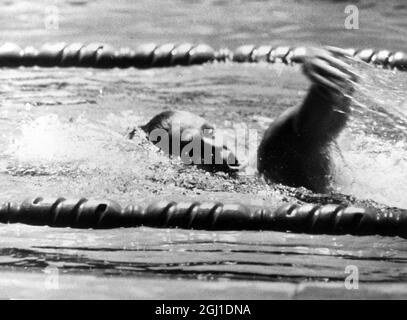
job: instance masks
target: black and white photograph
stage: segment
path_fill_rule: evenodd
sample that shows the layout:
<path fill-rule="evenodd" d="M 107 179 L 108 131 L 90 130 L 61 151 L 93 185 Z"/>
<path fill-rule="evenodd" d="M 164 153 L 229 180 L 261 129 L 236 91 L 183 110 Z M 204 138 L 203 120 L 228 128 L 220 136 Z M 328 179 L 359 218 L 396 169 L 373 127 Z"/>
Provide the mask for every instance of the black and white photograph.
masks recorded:
<path fill-rule="evenodd" d="M 0 300 L 132 300 L 146 303 L 147 319 L 258 319 L 259 313 L 255 301 L 288 300 L 407 300 L 407 0 L 59 0 L 0 0 Z"/>

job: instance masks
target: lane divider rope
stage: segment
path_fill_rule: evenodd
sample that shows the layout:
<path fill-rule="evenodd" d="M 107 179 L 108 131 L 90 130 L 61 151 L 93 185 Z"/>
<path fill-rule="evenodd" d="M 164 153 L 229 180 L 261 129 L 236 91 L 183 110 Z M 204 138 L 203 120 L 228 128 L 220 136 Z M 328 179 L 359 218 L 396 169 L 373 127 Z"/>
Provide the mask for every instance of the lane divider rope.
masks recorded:
<path fill-rule="evenodd" d="M 75 67 L 98 68 L 146 68 L 195 65 L 216 61 L 231 61 L 239 63 L 248 62 L 248 63 L 265 62 L 270 63 L 281 62 L 286 64 L 301 63 L 308 52 L 305 47 L 243 45 L 233 51 L 226 49 L 215 50 L 206 44 L 193 45 L 188 43 L 176 44 L 171 43 L 159 45 L 151 43 L 140 45 L 136 49 L 124 48 L 116 49 L 109 45 L 94 43 L 87 44 L 75 43 L 68 44 L 64 43 L 46 44 L 39 49 L 32 47 L 21 48 L 17 44 L 7 43 L 0 46 L 0 66 L 9 68 L 38 66 L 43 67 Z M 386 68 L 403 71 L 407 71 L 407 54 L 400 51 L 393 52 L 388 50 L 359 49 L 345 49 L 348 55 L 357 59 Z"/>
<path fill-rule="evenodd" d="M 407 213 L 402 211 L 389 214 L 376 209 L 329 204 L 325 205 L 313 204 L 300 205 L 296 204 L 285 204 L 274 210 L 267 208 L 253 207 L 241 204 L 225 204 L 217 201 L 213 203 L 160 201 L 145 206 L 133 205 L 122 207 L 116 202 L 109 200 L 89 200 L 84 198 L 77 200 L 71 200 L 63 198 L 46 198 L 39 197 L 24 200 L 22 203 L 6 202 L 0 206 L 0 223 L 20 223 L 39 226 L 64 227 L 87 229 L 107 229 L 125 227 L 177 228 L 203 230 L 265 230 L 313 234 L 343 235 L 347 234 L 360 236 L 369 235 L 396 236 L 407 238 Z"/>

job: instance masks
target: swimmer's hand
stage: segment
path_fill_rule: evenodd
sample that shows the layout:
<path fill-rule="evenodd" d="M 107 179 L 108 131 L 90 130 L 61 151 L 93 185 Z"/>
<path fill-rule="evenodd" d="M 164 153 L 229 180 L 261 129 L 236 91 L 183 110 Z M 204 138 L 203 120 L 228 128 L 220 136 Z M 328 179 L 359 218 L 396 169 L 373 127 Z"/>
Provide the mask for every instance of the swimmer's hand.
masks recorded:
<path fill-rule="evenodd" d="M 347 52 L 344 50 L 336 50 L 336 48 L 331 48 L 328 50 L 317 48 L 309 48 L 303 62 L 303 72 L 314 84 L 326 88 L 324 89 L 332 90 L 336 93 L 343 94 L 351 94 L 353 91 L 354 84 L 359 77 L 353 67 L 344 61 L 347 56 Z"/>

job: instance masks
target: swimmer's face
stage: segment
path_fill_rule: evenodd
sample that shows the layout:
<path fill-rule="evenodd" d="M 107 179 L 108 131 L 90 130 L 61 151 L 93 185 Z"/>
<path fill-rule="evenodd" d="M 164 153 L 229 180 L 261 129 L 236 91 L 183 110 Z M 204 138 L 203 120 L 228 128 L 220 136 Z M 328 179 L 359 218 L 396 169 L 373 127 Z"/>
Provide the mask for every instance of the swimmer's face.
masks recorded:
<path fill-rule="evenodd" d="M 180 153 L 171 148 L 174 141 L 179 141 L 180 146 L 184 147 L 191 143 L 197 143 L 201 149 L 199 159 L 194 158 L 193 150 L 189 149 L 185 154 L 190 159 L 195 159 L 192 163 L 197 164 L 206 169 L 212 171 L 226 171 L 228 172 L 237 171 L 239 167 L 239 163 L 231 150 L 223 144 L 222 139 L 217 139 L 215 126 L 209 123 L 203 118 L 185 111 L 166 111 L 156 116 L 146 125 L 141 128 L 147 133 L 149 138 L 153 143 L 157 143 L 157 139 L 150 139 L 157 131 L 166 132 L 167 137 L 166 142 L 169 146 L 158 146 L 166 153 L 177 156 Z M 159 139 L 158 143 L 163 141 Z"/>

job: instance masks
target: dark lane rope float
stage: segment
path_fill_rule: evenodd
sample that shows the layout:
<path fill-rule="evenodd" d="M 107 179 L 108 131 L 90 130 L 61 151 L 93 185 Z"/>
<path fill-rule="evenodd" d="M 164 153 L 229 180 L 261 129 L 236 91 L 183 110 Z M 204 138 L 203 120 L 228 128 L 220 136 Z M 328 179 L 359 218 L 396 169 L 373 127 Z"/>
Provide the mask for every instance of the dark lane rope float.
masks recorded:
<path fill-rule="evenodd" d="M 146 207 L 131 205 L 123 208 L 116 202 L 109 200 L 105 201 L 89 200 L 84 198 L 77 200 L 67 200 L 63 198 L 55 198 L 49 199 L 38 197 L 32 199 L 28 199 L 21 203 L 7 202 L 3 203 L 0 208 L 0 223 L 21 223 L 40 226 L 65 227 L 88 229 L 107 229 L 123 227 L 138 227 L 143 226 L 159 228 L 178 228 L 202 230 L 263 230 L 315 234 L 342 235 L 348 234 L 361 236 L 366 235 L 399 236 L 407 239 L 407 215 L 402 213 L 388 214 L 376 210 L 331 204 L 325 205 L 307 204 L 303 205 L 289 204 L 282 205 L 275 210 L 252 207 L 240 204 L 225 204 L 218 202 L 207 203 L 195 202 L 170 202 L 166 201 L 156 202 Z"/>
<path fill-rule="evenodd" d="M 67 43 L 45 44 L 39 50 L 32 47 L 22 48 L 12 43 L 5 43 L 0 48 L 0 67 L 30 67 L 34 66 L 45 67 L 76 67 L 99 68 L 127 68 L 131 67 L 140 68 L 167 67 L 181 65 L 185 66 L 217 61 L 252 62 L 265 62 L 272 63 L 280 61 L 286 64 L 301 63 L 307 54 L 305 47 L 273 46 L 262 45 L 264 46 L 245 45 L 238 48 L 234 51 L 227 49 L 221 49 L 217 51 L 205 44 L 192 45 L 188 43 L 180 44 L 171 43 L 162 45 L 150 44 L 142 45 L 133 50 L 128 48 L 116 49 L 108 45 L 93 43 L 85 45 L 80 43 L 65 44 Z M 407 71 L 407 54 L 401 51 L 393 52 L 386 50 L 362 49 L 345 49 L 346 53 L 351 57 L 386 68 Z"/>

